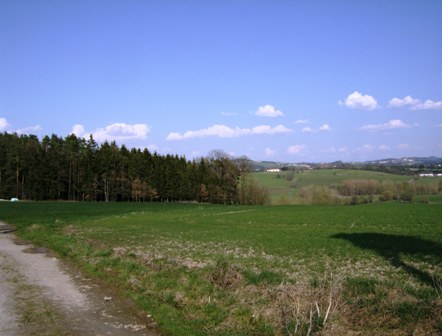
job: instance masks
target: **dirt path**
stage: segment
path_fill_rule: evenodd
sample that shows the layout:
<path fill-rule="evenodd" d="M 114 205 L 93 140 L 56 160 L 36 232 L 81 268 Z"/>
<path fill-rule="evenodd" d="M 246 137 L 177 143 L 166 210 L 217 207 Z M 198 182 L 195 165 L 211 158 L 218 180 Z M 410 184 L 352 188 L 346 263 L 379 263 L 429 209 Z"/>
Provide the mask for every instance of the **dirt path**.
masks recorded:
<path fill-rule="evenodd" d="M 133 335 L 154 336 L 159 334 L 152 331 L 154 324 L 150 317 L 136 310 L 134 306 L 130 301 L 114 297 L 111 292 L 107 292 L 64 265 L 57 259 L 49 254 L 47 250 L 34 247 L 19 241 L 12 233 L 0 234 L 0 335 L 22 336 L 33 335 L 77 335 L 92 336 L 111 335 L 122 336 Z M 0 222 L 0 233 L 6 226 Z"/>

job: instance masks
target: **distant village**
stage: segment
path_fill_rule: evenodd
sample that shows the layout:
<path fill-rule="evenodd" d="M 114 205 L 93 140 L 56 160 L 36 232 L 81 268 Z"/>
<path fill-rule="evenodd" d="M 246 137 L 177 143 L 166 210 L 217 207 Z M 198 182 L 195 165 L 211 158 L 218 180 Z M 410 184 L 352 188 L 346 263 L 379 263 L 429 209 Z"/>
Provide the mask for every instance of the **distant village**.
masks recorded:
<path fill-rule="evenodd" d="M 420 173 L 419 176 L 422 177 L 441 177 L 442 175 L 442 173 Z"/>
<path fill-rule="evenodd" d="M 442 177 L 442 173 L 419 173 L 418 176 L 421 177 Z M 282 171 L 282 169 L 280 168 L 269 168 L 265 170 L 265 172 L 270 173 L 278 173 Z M 307 169 L 313 169 L 312 167 L 308 166 L 303 166 L 303 169 L 309 170 Z"/>
<path fill-rule="evenodd" d="M 423 177 L 442 177 L 442 158 L 432 157 L 426 157 L 424 158 L 412 158 L 386 159 L 374 161 L 360 162 L 344 162 L 340 161 L 325 163 L 286 163 L 265 161 L 259 162 L 254 162 L 255 171 L 259 172 L 276 173 L 289 170 L 297 172 L 301 172 L 305 170 L 320 169 L 355 169 L 379 171 L 384 172 L 403 175 L 409 175 Z"/>

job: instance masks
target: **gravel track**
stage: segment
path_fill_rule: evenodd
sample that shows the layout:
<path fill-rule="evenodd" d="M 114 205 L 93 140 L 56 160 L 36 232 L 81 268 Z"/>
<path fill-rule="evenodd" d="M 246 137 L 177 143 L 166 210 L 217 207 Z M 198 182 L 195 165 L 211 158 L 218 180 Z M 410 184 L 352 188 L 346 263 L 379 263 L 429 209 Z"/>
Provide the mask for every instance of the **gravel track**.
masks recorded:
<path fill-rule="evenodd" d="M 22 242 L 12 233 L 13 229 L 5 224 L 0 223 L 0 335 L 20 336 L 35 335 L 71 335 L 98 336 L 105 335 L 126 336 L 130 335 L 154 336 L 159 334 L 153 330 L 154 323 L 152 319 L 136 309 L 130 301 L 115 297 L 109 289 L 103 289 L 84 277 L 73 269 L 68 267 L 55 257 L 50 255 L 50 251 Z"/>

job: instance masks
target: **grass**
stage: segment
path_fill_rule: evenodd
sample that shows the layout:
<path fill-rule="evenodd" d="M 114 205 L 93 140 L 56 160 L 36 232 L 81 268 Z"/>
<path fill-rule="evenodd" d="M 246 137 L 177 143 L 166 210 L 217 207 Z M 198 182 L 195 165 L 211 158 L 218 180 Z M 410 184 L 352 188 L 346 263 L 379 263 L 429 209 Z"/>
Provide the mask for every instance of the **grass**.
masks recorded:
<path fill-rule="evenodd" d="M 269 189 L 270 201 L 272 205 L 294 205 L 306 203 L 298 194 L 303 187 L 312 186 L 319 186 L 330 187 L 338 184 L 345 180 L 369 180 L 373 179 L 379 182 L 388 181 L 397 182 L 413 180 L 413 177 L 372 171 L 339 169 L 320 169 L 316 170 L 306 170 L 300 173 L 284 172 L 271 173 L 263 172 L 252 173 L 258 184 Z M 417 202 L 422 202 L 425 197 L 425 202 L 436 203 L 442 203 L 442 195 L 425 195 L 417 197 Z M 416 181 L 420 184 L 432 184 L 436 185 L 442 180 L 441 176 L 432 178 L 421 178 Z"/>
<path fill-rule="evenodd" d="M 353 179 L 372 179 L 376 180 L 380 182 L 385 181 L 406 181 L 410 180 L 410 176 L 405 176 L 385 173 L 373 171 L 355 170 L 337 169 L 324 169 L 320 170 L 308 170 L 301 174 L 299 178 L 299 187 L 310 185 L 329 185 L 339 183 L 344 180 Z"/>
<path fill-rule="evenodd" d="M 294 195 L 296 194 L 297 190 L 293 185 L 290 179 L 292 174 L 284 172 L 273 173 L 263 172 L 257 172 L 252 174 L 254 178 L 260 186 L 264 187 L 268 190 L 270 198 L 270 203 L 273 205 L 284 205 L 295 204 Z M 296 180 L 300 176 L 304 174 L 298 173 L 293 175 Z"/>
<path fill-rule="evenodd" d="M 134 203 L 0 203 L 0 219 L 18 228 L 17 235 L 51 249 L 79 266 L 90 276 L 101 278 L 117 290 L 135 300 L 139 306 L 154 317 L 164 335 L 283 335 L 370 333 L 375 330 L 378 335 L 403 334 L 438 334 L 442 325 L 441 281 L 442 277 L 442 208 L 435 204 L 378 203 L 358 206 L 273 206 L 269 207 L 186 204 Z"/>

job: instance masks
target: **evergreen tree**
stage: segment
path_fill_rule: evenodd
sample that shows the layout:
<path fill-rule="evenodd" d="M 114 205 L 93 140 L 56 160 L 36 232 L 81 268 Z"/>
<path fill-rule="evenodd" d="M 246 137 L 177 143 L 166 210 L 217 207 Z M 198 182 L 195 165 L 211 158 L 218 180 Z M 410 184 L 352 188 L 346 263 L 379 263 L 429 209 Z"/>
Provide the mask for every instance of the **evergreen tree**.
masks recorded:
<path fill-rule="evenodd" d="M 54 134 L 43 137 L 41 141 L 34 135 L 22 135 L 3 133 L 0 137 L 0 198 L 18 197 L 33 200 L 119 201 L 196 201 L 228 204 L 243 203 L 239 194 L 238 183 L 244 183 L 244 177 L 239 178 L 243 172 L 242 168 L 222 151 L 214 151 L 206 158 L 191 162 L 177 155 L 160 155 L 156 152 L 152 154 L 147 150 L 134 149 L 128 150 L 123 144 L 120 148 L 115 142 L 104 142 L 99 146 L 91 135 L 87 140 L 72 134 L 62 138 Z"/>

